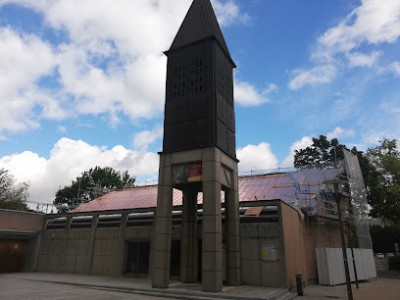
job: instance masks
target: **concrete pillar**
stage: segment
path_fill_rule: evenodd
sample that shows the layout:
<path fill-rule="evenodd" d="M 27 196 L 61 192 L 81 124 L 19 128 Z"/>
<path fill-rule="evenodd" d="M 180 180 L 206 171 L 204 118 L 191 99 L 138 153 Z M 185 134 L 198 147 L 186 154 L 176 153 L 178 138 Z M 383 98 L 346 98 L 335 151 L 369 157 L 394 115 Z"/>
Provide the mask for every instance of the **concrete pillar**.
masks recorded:
<path fill-rule="evenodd" d="M 93 255 L 96 233 L 99 216 L 100 215 L 96 214 L 92 216 L 92 220 L 90 232 L 89 236 L 89 240 L 87 252 L 87 274 L 90 274 L 91 272 L 92 267 Z"/>
<path fill-rule="evenodd" d="M 171 176 L 172 173 L 171 165 L 166 162 L 169 156 L 168 154 L 160 156 L 160 165 L 156 216 L 155 214 L 154 229 L 153 249 L 152 258 L 152 288 L 168 288 L 169 285 L 170 269 L 171 233 L 172 229 L 172 190 L 173 192 Z"/>
<path fill-rule="evenodd" d="M 36 271 L 36 267 L 39 254 L 41 235 L 42 234 L 38 234 L 33 237 L 29 240 L 28 239 L 26 258 L 25 258 L 23 271 L 26 272 L 34 272 Z"/>
<path fill-rule="evenodd" d="M 119 230 L 118 239 L 119 239 L 118 258 L 119 262 L 118 263 L 120 267 L 119 272 L 122 276 L 126 270 L 126 254 L 125 249 L 126 245 L 125 234 L 128 217 L 128 213 L 122 213 L 121 216 L 121 222 Z"/>
<path fill-rule="evenodd" d="M 38 263 L 40 250 L 41 248 L 42 239 L 47 235 L 45 233 L 49 220 L 45 215 L 43 222 L 42 230 L 38 237 L 39 241 L 37 247 L 37 254 L 36 254 L 34 259 L 32 272 L 36 272 L 37 270 Z"/>
<path fill-rule="evenodd" d="M 221 211 L 221 184 L 215 180 L 208 181 L 206 177 L 203 182 L 203 209 L 202 232 L 202 291 L 217 292 L 221 291 L 223 286 L 222 255 L 222 234 Z M 219 168 L 215 163 L 213 168 Z"/>
<path fill-rule="evenodd" d="M 182 219 L 182 227 L 181 250 L 181 281 L 186 283 L 191 282 L 198 282 L 198 248 L 197 225 L 197 191 L 187 190 L 183 192 Z"/>
<path fill-rule="evenodd" d="M 235 189 L 231 189 L 225 193 L 225 229 L 226 235 L 225 234 L 226 245 L 226 268 L 227 284 L 232 286 L 236 286 L 241 284 L 240 272 L 240 236 L 239 227 L 240 223 L 239 214 L 239 206 L 238 193 Z"/>
<path fill-rule="evenodd" d="M 67 268 L 68 250 L 68 246 L 70 238 L 70 232 L 72 221 L 72 216 L 68 216 L 66 222 L 66 224 L 64 230 L 64 237 L 65 241 L 64 252 L 64 257 L 63 264 L 58 267 L 58 270 L 60 270 L 60 272 L 67 272 Z"/>

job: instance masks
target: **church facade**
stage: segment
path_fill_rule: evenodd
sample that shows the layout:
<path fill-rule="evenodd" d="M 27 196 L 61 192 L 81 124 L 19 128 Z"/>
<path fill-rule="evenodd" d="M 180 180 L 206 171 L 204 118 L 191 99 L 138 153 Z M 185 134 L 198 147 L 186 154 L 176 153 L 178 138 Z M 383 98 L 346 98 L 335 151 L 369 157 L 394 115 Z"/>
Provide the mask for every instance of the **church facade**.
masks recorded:
<path fill-rule="evenodd" d="M 295 287 L 295 274 L 301 274 L 306 284 L 318 282 L 317 264 L 315 251 L 317 247 L 339 248 L 340 244 L 337 216 L 330 206 L 318 207 L 318 214 L 313 206 L 307 210 L 314 210 L 313 214 L 305 215 L 306 211 L 297 209 L 294 203 L 300 194 L 299 185 L 302 180 L 314 182 L 316 174 L 311 172 L 303 180 L 304 172 L 259 175 L 239 178 L 239 226 L 240 276 L 241 284 L 248 285 L 290 288 Z M 103 275 L 145 277 L 152 278 L 155 270 L 154 265 L 158 263 L 156 247 L 154 223 L 156 213 L 158 186 L 146 186 L 111 192 L 76 209 L 70 213 L 62 215 L 44 215 L 45 223 L 36 264 L 36 272 L 59 272 Z M 182 251 L 185 246 L 184 205 L 184 192 L 173 188 L 172 205 L 170 252 L 168 277 L 172 279 L 187 282 L 187 269 Z M 190 282 L 203 282 L 202 270 L 204 241 L 202 229 L 205 221 L 204 214 L 203 192 L 197 195 L 196 244 L 196 263 L 190 271 L 197 276 Z M 221 211 L 221 255 L 222 283 L 229 285 L 228 278 L 227 258 L 229 254 L 226 250 L 226 210 L 224 192 L 222 192 Z M 322 178 L 331 176 L 330 171 L 317 176 Z M 320 183 L 313 188 L 317 191 L 324 184 Z M 292 181 L 297 175 L 298 181 Z"/>

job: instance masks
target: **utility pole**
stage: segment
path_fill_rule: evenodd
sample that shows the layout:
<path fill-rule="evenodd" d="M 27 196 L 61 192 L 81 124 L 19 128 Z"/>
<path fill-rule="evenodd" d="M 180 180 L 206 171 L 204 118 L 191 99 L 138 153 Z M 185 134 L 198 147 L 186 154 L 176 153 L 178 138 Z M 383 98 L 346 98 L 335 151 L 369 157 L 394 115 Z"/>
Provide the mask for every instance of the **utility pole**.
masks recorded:
<path fill-rule="evenodd" d="M 351 238 L 351 225 L 349 221 L 346 225 L 347 226 L 348 242 L 349 247 L 351 250 L 353 266 L 354 274 L 355 276 L 356 288 L 359 289 L 359 285 L 358 278 L 357 269 L 355 260 L 354 251 Z"/>
<path fill-rule="evenodd" d="M 342 195 L 339 191 L 339 184 L 336 180 L 334 183 L 334 197 L 337 204 L 338 214 L 339 223 L 340 229 L 341 242 L 342 248 L 343 256 L 345 271 L 347 288 L 348 300 L 353 300 L 351 282 L 348 264 L 348 260 L 347 255 L 345 241 L 343 228 L 343 224 L 341 210 L 341 203 Z"/>

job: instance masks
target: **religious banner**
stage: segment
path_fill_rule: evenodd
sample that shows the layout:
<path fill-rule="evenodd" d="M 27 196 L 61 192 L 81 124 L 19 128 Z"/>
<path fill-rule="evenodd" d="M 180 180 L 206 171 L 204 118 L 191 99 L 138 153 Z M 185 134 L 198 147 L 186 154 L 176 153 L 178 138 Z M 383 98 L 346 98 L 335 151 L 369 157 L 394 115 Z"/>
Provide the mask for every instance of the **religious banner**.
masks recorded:
<path fill-rule="evenodd" d="M 200 162 L 194 162 L 190 163 L 180 164 L 173 165 L 172 172 L 173 183 L 176 184 L 183 184 L 191 182 L 197 182 L 202 181 L 202 163 Z"/>
<path fill-rule="evenodd" d="M 188 166 L 188 182 L 193 182 L 202 181 L 202 164 L 201 162 L 198 162 L 194 163 L 189 163 Z"/>

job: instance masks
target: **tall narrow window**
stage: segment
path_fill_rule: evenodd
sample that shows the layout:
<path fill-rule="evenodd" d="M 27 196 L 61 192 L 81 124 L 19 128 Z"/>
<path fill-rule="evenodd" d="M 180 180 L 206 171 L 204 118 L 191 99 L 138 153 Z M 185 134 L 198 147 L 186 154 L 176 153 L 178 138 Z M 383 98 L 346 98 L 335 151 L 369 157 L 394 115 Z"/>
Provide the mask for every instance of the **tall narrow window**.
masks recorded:
<path fill-rule="evenodd" d="M 150 241 L 128 241 L 127 266 L 126 273 L 141 274 L 147 274 L 149 267 L 150 245 Z"/>

